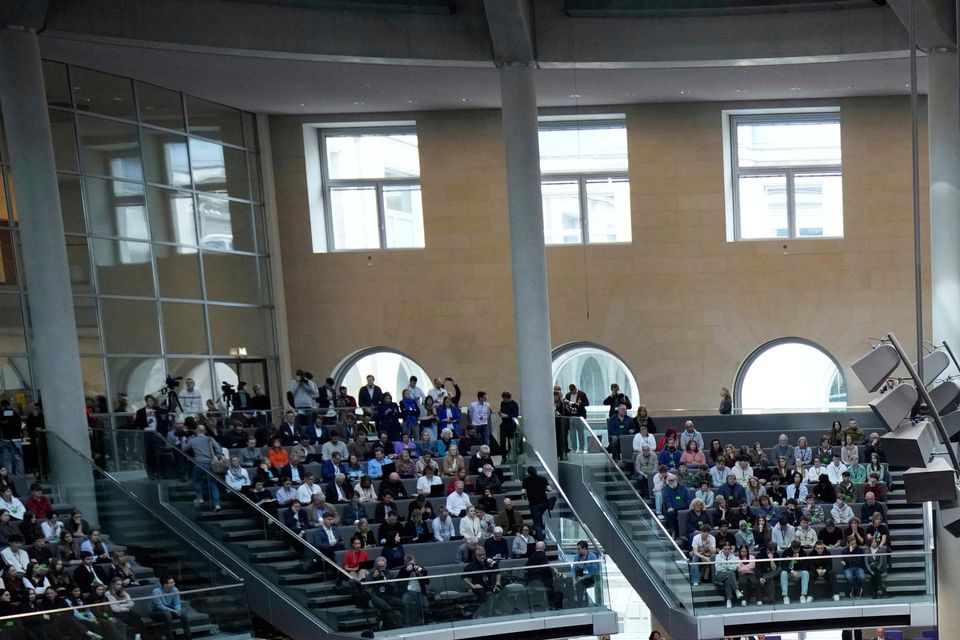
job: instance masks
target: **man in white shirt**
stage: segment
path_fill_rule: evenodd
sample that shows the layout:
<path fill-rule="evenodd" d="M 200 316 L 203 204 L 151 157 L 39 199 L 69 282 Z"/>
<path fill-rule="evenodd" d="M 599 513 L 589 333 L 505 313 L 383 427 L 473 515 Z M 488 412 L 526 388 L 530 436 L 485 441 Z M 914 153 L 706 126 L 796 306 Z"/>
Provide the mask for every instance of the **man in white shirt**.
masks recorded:
<path fill-rule="evenodd" d="M 450 514 L 460 517 L 465 514 L 471 503 L 468 495 L 463 492 L 464 486 L 462 481 L 455 482 L 455 491 L 447 497 L 445 506 Z"/>
<path fill-rule="evenodd" d="M 643 445 L 648 445 L 651 451 L 656 451 L 656 439 L 653 435 L 649 433 L 646 425 L 641 425 L 639 428 L 639 433 L 636 434 L 633 439 L 633 451 L 637 452 L 642 450 Z"/>
<path fill-rule="evenodd" d="M 7 566 L 14 567 L 19 577 L 22 577 L 26 573 L 30 563 L 28 555 L 21 547 L 23 543 L 23 537 L 15 534 L 9 537 L 9 546 L 0 552 L 0 557 Z"/>
<path fill-rule="evenodd" d="M 709 525 L 705 524 L 700 527 L 700 532 L 694 536 L 691 542 L 690 569 L 690 578 L 692 586 L 698 586 L 701 578 L 701 569 L 708 565 L 702 563 L 710 563 L 716 550 L 716 539 L 710 532 L 711 529 Z"/>
<path fill-rule="evenodd" d="M 447 542 L 456 534 L 454 529 L 452 520 L 446 507 L 440 506 L 438 515 L 431 524 L 435 542 Z"/>
<path fill-rule="evenodd" d="M 490 433 L 489 423 L 490 413 L 490 405 L 487 400 L 485 391 L 478 391 L 476 400 L 470 403 L 469 409 L 471 424 L 477 431 L 480 435 L 481 441 L 484 445 L 489 445 Z"/>
<path fill-rule="evenodd" d="M 57 543 L 63 530 L 63 523 L 59 520 L 59 516 L 56 512 L 51 511 L 48 518 L 40 525 L 47 543 Z"/>
<path fill-rule="evenodd" d="M 434 378 L 433 381 L 434 386 L 428 391 L 428 395 L 433 399 L 435 406 L 439 406 L 442 402 L 443 398 L 449 395 L 449 393 L 445 387 L 444 382 L 439 378 Z"/>
<path fill-rule="evenodd" d="M 842 463 L 839 454 L 834 454 L 832 463 L 827 466 L 827 470 L 826 472 L 831 483 L 835 485 L 839 484 L 843 479 L 843 472 L 847 471 L 847 466 Z"/>
<path fill-rule="evenodd" d="M 185 388 L 178 393 L 182 413 L 186 415 L 196 415 L 204 411 L 204 407 L 203 400 L 200 392 L 195 387 L 195 381 L 191 378 L 184 379 Z"/>
<path fill-rule="evenodd" d="M 433 486 L 442 486 L 442 481 L 436 474 L 434 466 L 427 466 L 424 470 L 424 475 L 417 479 L 416 489 L 418 493 L 429 495 Z"/>
<path fill-rule="evenodd" d="M 301 504 L 311 504 L 313 501 L 313 496 L 322 494 L 322 490 L 320 486 L 315 483 L 315 478 L 313 474 L 307 473 L 304 477 L 304 482 L 297 490 L 297 498 Z"/>
<path fill-rule="evenodd" d="M 25 508 L 19 498 L 13 496 L 11 487 L 8 487 L 0 493 L 0 508 L 5 509 L 9 512 L 12 519 L 19 520 L 23 519 L 25 512 Z"/>
<path fill-rule="evenodd" d="M 827 469 L 822 464 L 822 462 L 819 456 L 813 456 L 813 465 L 807 469 L 806 478 L 807 483 L 814 484 L 819 482 L 819 475 L 827 473 Z"/>
<path fill-rule="evenodd" d="M 339 430 L 333 429 L 330 432 L 330 440 L 321 446 L 321 456 L 324 461 L 331 459 L 333 453 L 339 451 L 342 462 L 349 459 L 349 453 L 347 445 L 340 439 Z"/>

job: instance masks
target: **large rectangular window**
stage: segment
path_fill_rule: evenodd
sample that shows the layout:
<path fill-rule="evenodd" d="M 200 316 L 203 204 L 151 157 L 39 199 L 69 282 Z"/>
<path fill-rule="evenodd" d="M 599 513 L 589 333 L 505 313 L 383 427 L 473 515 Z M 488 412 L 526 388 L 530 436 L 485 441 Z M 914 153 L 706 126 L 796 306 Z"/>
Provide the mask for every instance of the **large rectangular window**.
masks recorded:
<path fill-rule="evenodd" d="M 322 174 L 326 232 L 329 250 L 337 251 L 424 248 L 424 234 L 418 142 L 414 128 L 390 129 L 374 128 L 367 130 L 327 130 L 321 132 Z"/>
<path fill-rule="evenodd" d="M 549 245 L 592 243 L 630 243 L 632 237 L 626 127 L 622 120 L 611 121 L 541 122 L 539 136 L 545 243 Z"/>
<path fill-rule="evenodd" d="M 728 140 L 730 157 L 729 196 L 730 207 L 728 211 L 732 240 L 780 239 L 808 237 L 843 237 L 843 225 L 841 139 L 839 111 L 813 113 L 730 114 Z"/>

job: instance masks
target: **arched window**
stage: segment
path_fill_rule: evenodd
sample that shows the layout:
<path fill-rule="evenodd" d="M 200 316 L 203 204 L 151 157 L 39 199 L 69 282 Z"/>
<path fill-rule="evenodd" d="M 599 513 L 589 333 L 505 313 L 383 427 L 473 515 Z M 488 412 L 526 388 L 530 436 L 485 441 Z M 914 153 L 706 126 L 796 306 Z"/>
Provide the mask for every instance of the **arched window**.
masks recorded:
<path fill-rule="evenodd" d="M 846 385 L 842 370 L 832 355 L 817 344 L 801 338 L 782 338 L 765 344 L 756 349 L 745 361 L 738 372 L 735 388 L 735 404 L 744 412 L 785 409 L 829 409 L 847 407 Z"/>
<path fill-rule="evenodd" d="M 610 384 L 617 383 L 622 393 L 629 397 L 635 409 L 639 402 L 639 394 L 635 378 L 623 360 L 607 349 L 590 343 L 580 342 L 567 344 L 553 350 L 553 383 L 561 385 L 565 395 L 569 384 L 576 384 L 578 388 L 586 393 L 592 407 L 604 409 L 602 402 L 610 394 Z"/>
<path fill-rule="evenodd" d="M 432 384 L 431 379 L 423 368 L 416 361 L 397 351 L 383 347 L 375 347 L 357 351 L 343 360 L 336 368 L 333 376 L 338 386 L 346 386 L 350 395 L 356 396 L 359 389 L 366 384 L 366 376 L 371 374 L 375 377 L 376 383 L 384 391 L 392 394 L 394 401 L 399 401 L 403 389 L 407 387 L 411 376 L 416 376 L 420 387 L 426 391 Z"/>

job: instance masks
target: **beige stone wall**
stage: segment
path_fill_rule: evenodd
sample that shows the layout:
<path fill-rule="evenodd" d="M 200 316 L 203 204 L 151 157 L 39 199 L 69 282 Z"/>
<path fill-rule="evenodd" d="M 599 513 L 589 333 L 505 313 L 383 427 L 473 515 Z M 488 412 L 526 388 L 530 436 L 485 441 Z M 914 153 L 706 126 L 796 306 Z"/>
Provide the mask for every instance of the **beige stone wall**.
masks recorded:
<path fill-rule="evenodd" d="M 584 340 L 608 346 L 626 360 L 636 376 L 643 400 L 654 409 L 716 407 L 720 385 L 731 386 L 740 364 L 758 345 L 782 336 L 800 336 L 824 346 L 845 366 L 853 403 L 865 399 L 848 366 L 865 350 L 864 337 L 896 331 L 906 344 L 914 344 L 913 264 L 909 106 L 907 98 L 840 99 L 844 166 L 844 239 L 726 243 L 721 109 L 761 105 L 708 103 L 627 106 L 632 204 L 633 243 L 628 245 L 548 248 L 552 344 Z M 498 112 L 483 111 L 416 113 L 420 147 L 426 242 L 424 251 L 314 254 L 311 249 L 302 124 L 319 118 L 273 117 L 271 122 L 292 363 L 326 373 L 351 352 L 371 345 L 391 346 L 417 359 L 431 374 L 458 376 L 466 394 L 480 387 L 492 393 L 517 386 L 503 150 Z M 926 179 L 926 140 L 921 140 L 922 181 Z M 928 234 L 926 191 L 922 194 L 924 237 Z"/>

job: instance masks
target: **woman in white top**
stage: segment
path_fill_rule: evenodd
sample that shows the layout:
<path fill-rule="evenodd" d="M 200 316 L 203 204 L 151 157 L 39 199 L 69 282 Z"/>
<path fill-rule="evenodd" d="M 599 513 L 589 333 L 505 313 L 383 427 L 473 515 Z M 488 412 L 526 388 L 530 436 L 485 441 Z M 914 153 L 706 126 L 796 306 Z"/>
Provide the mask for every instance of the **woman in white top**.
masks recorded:
<path fill-rule="evenodd" d="M 642 450 L 642 446 L 646 444 L 650 447 L 650 451 L 656 451 L 656 438 L 652 435 L 648 433 L 646 426 L 641 426 L 639 433 L 636 434 L 633 439 L 633 452 L 639 452 Z"/>
<path fill-rule="evenodd" d="M 460 535 L 465 538 L 475 538 L 479 540 L 483 538 L 483 524 L 476 514 L 476 507 L 472 505 L 467 508 L 467 515 L 461 519 L 459 530 Z"/>
<path fill-rule="evenodd" d="M 239 491 L 251 484 L 249 475 L 246 469 L 240 466 L 240 460 L 238 456 L 231 456 L 230 461 L 230 465 L 226 473 L 225 478 L 226 483 L 234 490 Z"/>
<path fill-rule="evenodd" d="M 360 482 L 354 485 L 354 490 L 360 494 L 360 503 L 375 503 L 379 501 L 377 494 L 373 487 L 372 481 L 369 476 L 363 476 L 360 480 Z"/>

